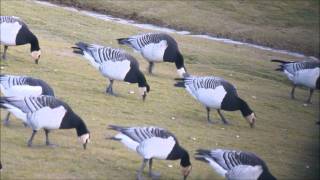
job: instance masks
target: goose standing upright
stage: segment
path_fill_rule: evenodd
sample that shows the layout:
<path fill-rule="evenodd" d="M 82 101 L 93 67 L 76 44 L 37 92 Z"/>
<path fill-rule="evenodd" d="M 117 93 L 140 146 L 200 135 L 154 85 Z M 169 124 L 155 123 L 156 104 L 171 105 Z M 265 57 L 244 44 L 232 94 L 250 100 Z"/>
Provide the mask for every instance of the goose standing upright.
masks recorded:
<path fill-rule="evenodd" d="M 195 155 L 195 159 L 209 163 L 212 168 L 220 175 L 230 180 L 244 180 L 242 179 L 251 180 L 274 180 L 276 179 L 270 172 L 266 164 L 263 160 L 253 153 L 249 152 L 231 150 L 221 149 L 207 150 L 199 149 Z"/>
<path fill-rule="evenodd" d="M 17 97 L 36 96 L 45 95 L 54 96 L 54 92 L 52 88 L 44 81 L 43 80 L 27 76 L 23 76 L 7 75 L 1 74 L 0 77 L 0 89 L 4 96 L 11 97 Z M 5 126 L 6 125 L 10 124 L 9 123 L 10 112 L 8 112 L 4 121 Z"/>
<path fill-rule="evenodd" d="M 214 123 L 210 118 L 210 108 L 216 109 L 222 120 L 225 125 L 229 123 L 224 117 L 220 110 L 220 109 L 228 111 L 233 111 L 240 110 L 242 114 L 249 123 L 251 127 L 254 127 L 255 122 L 256 118 L 254 113 L 246 102 L 238 96 L 237 92 L 234 86 L 230 83 L 220 77 L 210 76 L 200 77 L 187 75 L 185 78 L 180 79 L 176 79 L 179 81 L 174 85 L 177 87 L 185 87 L 188 92 L 197 100 L 206 107 L 207 111 L 207 119 L 209 123 Z"/>
<path fill-rule="evenodd" d="M 276 62 L 281 63 L 279 68 L 275 69 L 278 71 L 281 71 L 285 73 L 288 78 L 292 83 L 293 86 L 291 92 L 291 99 L 295 99 L 294 93 L 295 91 L 296 86 L 300 85 L 303 86 L 310 88 L 310 91 L 309 96 L 306 102 L 311 104 L 311 98 L 314 91 L 314 89 L 320 89 L 320 61 L 304 61 L 298 62 L 290 61 L 286 61 L 274 59 L 273 58 L 272 62 Z"/>
<path fill-rule="evenodd" d="M 41 53 L 39 44 L 38 39 L 29 29 L 27 25 L 19 18 L 14 16 L 1 16 L 0 19 L 0 31 L 1 35 L 0 37 L 0 41 L 4 46 L 4 50 L 2 58 L 6 60 L 6 53 L 9 45 L 10 46 L 15 46 L 20 45 L 31 44 L 31 48 L 30 50 L 32 58 L 35 62 L 37 65 L 40 58 Z"/>
<path fill-rule="evenodd" d="M 163 33 L 148 33 L 144 34 L 131 36 L 127 38 L 121 38 L 117 39 L 119 44 L 126 45 L 132 48 L 141 53 L 142 56 L 149 62 L 149 66 L 148 70 L 151 75 L 154 63 L 159 62 L 174 62 L 176 66 L 179 76 L 182 77 L 185 72 L 186 74 L 186 69 L 184 65 L 184 60 L 182 55 L 179 50 L 177 42 L 173 38 L 167 34 Z"/>
<path fill-rule="evenodd" d="M 28 141 L 28 147 L 32 146 L 32 142 L 34 137 L 38 130 L 44 128 L 46 135 L 46 146 L 54 145 L 50 143 L 48 135 L 50 130 L 55 129 L 70 129 L 75 128 L 80 141 L 82 144 L 84 149 L 86 149 L 86 146 L 90 139 L 90 135 L 86 125 L 82 119 L 70 108 L 68 104 L 51 96 L 42 95 L 36 97 L 32 96 L 26 97 L 0 97 L 0 107 L 6 109 L 12 113 L 33 129 L 33 133 Z"/>
<path fill-rule="evenodd" d="M 190 173 L 192 168 L 188 152 L 183 148 L 179 144 L 175 136 L 170 132 L 164 129 L 156 127 L 123 127 L 111 125 L 108 127 L 113 130 L 117 131 L 120 133 L 111 138 L 111 139 L 119 141 L 123 143 L 127 147 L 132 150 L 137 152 L 141 156 L 143 157 L 143 161 L 141 167 L 138 172 L 137 179 L 142 180 L 142 172 L 145 167 L 147 162 L 149 161 L 149 176 L 158 178 L 159 174 L 152 172 L 152 160 L 154 159 L 176 160 L 181 159 L 180 164 L 182 168 L 182 174 L 185 180 Z"/>
<path fill-rule="evenodd" d="M 110 47 L 104 47 L 99 45 L 93 44 L 88 44 L 81 42 L 75 44 L 78 47 L 74 47 L 74 53 L 83 55 L 96 69 L 98 69 L 103 76 L 109 78 L 110 82 L 106 89 L 106 93 L 113 95 L 113 87 L 112 89 L 113 81 L 116 80 L 123 81 L 131 83 L 138 83 L 140 94 L 142 95 L 142 99 L 145 100 L 147 93 L 150 89 L 149 85 L 148 85 L 144 75 L 139 69 L 139 65 L 136 59 L 130 55 L 119 49 L 115 49 Z"/>

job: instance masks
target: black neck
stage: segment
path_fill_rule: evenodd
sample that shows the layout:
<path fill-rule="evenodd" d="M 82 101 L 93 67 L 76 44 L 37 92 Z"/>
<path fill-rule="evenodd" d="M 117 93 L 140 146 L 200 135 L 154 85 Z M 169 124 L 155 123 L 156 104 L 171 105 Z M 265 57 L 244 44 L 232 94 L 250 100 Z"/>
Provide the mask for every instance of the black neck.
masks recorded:
<path fill-rule="evenodd" d="M 176 143 L 173 149 L 169 155 L 168 155 L 167 159 L 170 160 L 174 160 L 181 159 L 180 164 L 182 167 L 186 167 L 191 165 L 190 158 L 188 152 L 177 143 Z"/>
<path fill-rule="evenodd" d="M 176 68 L 179 69 L 183 67 L 185 68 L 184 65 L 184 59 L 181 53 L 178 51 L 177 54 L 175 62 Z"/>
<path fill-rule="evenodd" d="M 67 129 L 76 128 L 77 135 L 80 136 L 84 134 L 89 133 L 88 129 L 87 129 L 86 125 L 82 119 L 70 109 L 67 112 L 67 113 L 63 119 L 61 125 L 60 124 L 60 129 Z"/>
<path fill-rule="evenodd" d="M 141 71 L 139 71 L 137 72 L 137 76 L 138 86 L 141 87 L 148 87 L 148 85 L 146 81 L 146 79 L 144 75 Z"/>
<path fill-rule="evenodd" d="M 88 129 L 87 129 L 86 125 L 83 120 L 79 118 L 79 122 L 77 128 L 76 126 L 77 135 L 80 136 L 84 134 L 89 133 Z"/>
<path fill-rule="evenodd" d="M 276 180 L 276 178 L 270 173 L 268 169 L 263 169 L 263 173 L 259 176 L 258 180 Z"/>
<path fill-rule="evenodd" d="M 40 49 L 38 40 L 36 36 L 31 32 L 30 37 L 31 51 L 30 49 L 31 52 L 35 51 L 39 51 Z"/>
<path fill-rule="evenodd" d="M 240 98 L 238 98 L 238 102 L 239 104 L 240 110 L 243 116 L 245 117 L 251 114 L 252 114 L 253 111 L 251 110 L 249 106 L 245 101 Z"/>

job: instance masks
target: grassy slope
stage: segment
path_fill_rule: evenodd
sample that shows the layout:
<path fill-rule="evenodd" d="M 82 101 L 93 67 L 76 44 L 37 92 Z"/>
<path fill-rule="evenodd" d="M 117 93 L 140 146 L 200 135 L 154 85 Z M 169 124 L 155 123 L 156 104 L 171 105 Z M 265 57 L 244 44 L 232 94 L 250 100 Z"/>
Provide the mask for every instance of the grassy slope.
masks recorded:
<path fill-rule="evenodd" d="M 314 93 L 313 104 L 307 107 L 301 106 L 308 92 L 301 89 L 296 90 L 298 100 L 292 101 L 288 96 L 291 87 L 285 78 L 272 70 L 277 66 L 267 61 L 272 58 L 292 59 L 292 57 L 245 47 L 240 47 L 178 35 L 173 35 L 179 43 L 182 52 L 186 58 L 188 70 L 198 75 L 215 75 L 223 77 L 236 85 L 239 93 L 250 105 L 258 115 L 257 127 L 251 130 L 238 112 L 224 112 L 233 125 L 225 126 L 221 124 L 207 125 L 205 109 L 182 89 L 173 88 L 173 78 L 177 76 L 174 65 L 167 63 L 157 64 L 155 68 L 156 75 L 146 76 L 152 90 L 144 104 L 136 94 L 128 94 L 129 89 L 137 91 L 137 86 L 119 82 L 115 83 L 115 90 L 120 97 L 111 97 L 104 94 L 106 80 L 81 57 L 73 54 L 70 47 L 77 41 L 93 42 L 117 47 L 115 39 L 142 32 L 141 30 L 128 26 L 98 20 L 60 9 L 44 7 L 29 1 L 1 1 L 1 14 L 20 16 L 26 21 L 34 32 L 39 37 L 43 54 L 39 65 L 33 64 L 29 55 L 29 47 L 25 46 L 8 48 L 9 61 L 0 63 L 4 68 L 3 73 L 24 74 L 42 78 L 52 85 L 58 97 L 66 101 L 86 122 L 92 134 L 92 142 L 85 152 L 77 141 L 75 130 L 57 130 L 51 133 L 51 141 L 60 145 L 56 148 L 44 147 L 44 132 L 40 131 L 34 141 L 35 147 L 31 148 L 26 147 L 26 142 L 31 134 L 31 130 L 23 127 L 20 121 L 13 118 L 9 127 L 1 127 L 1 161 L 5 169 L 1 174 L 2 179 L 135 179 L 135 172 L 140 166 L 141 159 L 134 153 L 129 151 L 119 143 L 105 140 L 103 136 L 114 134 L 106 129 L 107 124 L 132 125 L 154 125 L 166 128 L 175 133 L 184 147 L 189 150 L 191 157 L 197 148 L 231 148 L 251 151 L 257 153 L 266 161 L 274 175 L 281 179 L 319 179 L 319 130 L 315 123 L 319 106 L 319 92 Z M 155 160 L 154 169 L 162 173 L 163 179 L 180 179 L 179 162 L 161 161 Z M 207 179 L 220 178 L 206 164 L 195 161 L 192 157 L 193 169 L 190 179 Z M 141 64 L 141 68 L 145 71 L 147 65 L 140 55 L 134 54 Z M 212 112 L 212 117 L 218 119 L 217 113 Z M 173 164 L 173 168 L 169 168 L 167 164 Z"/>
<path fill-rule="evenodd" d="M 227 1 L 190 1 L 186 2 L 182 1 L 113 1 L 92 0 L 90 1 L 80 0 L 48 0 L 55 2 L 61 2 L 67 4 L 102 12 L 122 17 L 136 19 L 141 21 L 148 22 L 170 26 L 181 29 L 187 29 L 196 32 L 205 32 L 242 41 L 252 42 L 282 49 L 287 49 L 300 52 L 319 57 L 319 0 L 293 0 L 280 1 L 276 0 L 268 1 L 233 0 Z"/>

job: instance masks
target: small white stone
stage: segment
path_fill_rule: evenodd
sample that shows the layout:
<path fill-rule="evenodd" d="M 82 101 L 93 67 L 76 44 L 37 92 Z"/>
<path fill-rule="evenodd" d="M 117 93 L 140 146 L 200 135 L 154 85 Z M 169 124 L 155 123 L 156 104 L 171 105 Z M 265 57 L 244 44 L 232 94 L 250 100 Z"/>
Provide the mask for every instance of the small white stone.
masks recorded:
<path fill-rule="evenodd" d="M 195 141 L 196 141 L 196 138 L 194 137 L 190 138 Z"/>
<path fill-rule="evenodd" d="M 229 76 L 233 76 L 233 74 L 229 74 Z"/>
<path fill-rule="evenodd" d="M 252 96 L 253 99 L 256 99 L 256 96 Z"/>
<path fill-rule="evenodd" d="M 54 69 L 54 72 L 58 72 L 58 69 Z"/>
<path fill-rule="evenodd" d="M 171 168 L 174 166 L 170 164 L 169 165 L 168 163 L 168 167 Z"/>
<path fill-rule="evenodd" d="M 221 128 L 221 130 L 224 130 L 226 128 Z"/>
<path fill-rule="evenodd" d="M 172 120 L 176 120 L 175 119 L 174 115 L 173 117 L 171 117 Z"/>
<path fill-rule="evenodd" d="M 238 135 L 236 135 L 236 138 L 240 138 L 240 136 Z"/>
<path fill-rule="evenodd" d="M 218 143 L 215 143 L 216 146 L 218 146 Z"/>
<path fill-rule="evenodd" d="M 4 67 L 2 65 L 0 68 L 2 70 L 4 70 Z"/>
<path fill-rule="evenodd" d="M 311 167 L 308 165 L 304 166 L 308 169 Z"/>
<path fill-rule="evenodd" d="M 131 91 L 130 89 L 129 94 L 134 94 L 135 93 L 132 89 Z"/>
<path fill-rule="evenodd" d="M 304 102 L 303 106 L 306 107 L 309 105 L 305 103 Z"/>

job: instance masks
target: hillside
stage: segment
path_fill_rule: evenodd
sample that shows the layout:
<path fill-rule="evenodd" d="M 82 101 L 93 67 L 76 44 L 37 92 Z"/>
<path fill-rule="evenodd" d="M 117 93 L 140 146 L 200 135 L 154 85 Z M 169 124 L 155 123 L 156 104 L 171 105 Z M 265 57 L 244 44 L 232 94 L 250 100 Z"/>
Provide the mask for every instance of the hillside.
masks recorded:
<path fill-rule="evenodd" d="M 223 1 L 188 1 L 187 3 L 183 1 L 168 1 L 164 0 L 158 1 L 110 1 L 92 0 L 88 1 L 80 0 L 46 0 L 48 1 L 95 11 L 124 18 L 136 20 L 140 22 L 156 24 L 182 30 L 188 30 L 197 33 L 208 34 L 219 37 L 230 38 L 234 40 L 262 45 L 279 49 L 283 49 L 319 57 L 319 6 L 319 0 L 294 0 L 280 1 L 276 0 L 266 1 L 235 0 Z"/>

